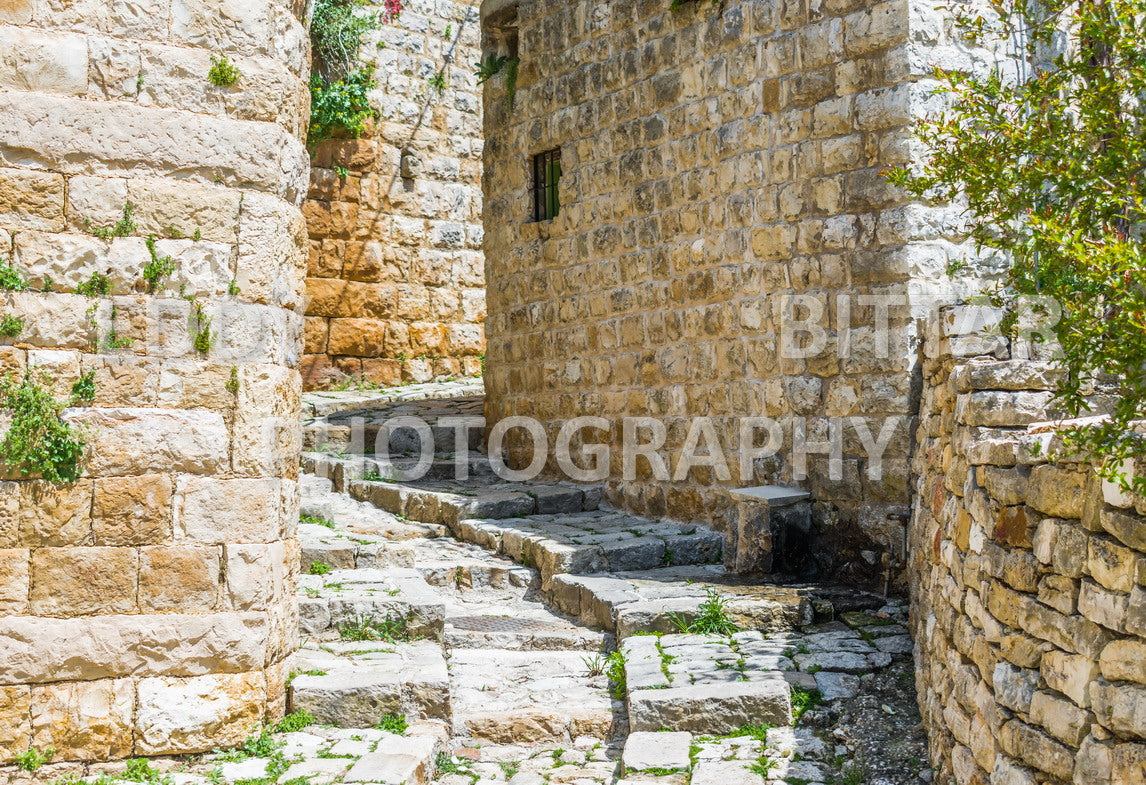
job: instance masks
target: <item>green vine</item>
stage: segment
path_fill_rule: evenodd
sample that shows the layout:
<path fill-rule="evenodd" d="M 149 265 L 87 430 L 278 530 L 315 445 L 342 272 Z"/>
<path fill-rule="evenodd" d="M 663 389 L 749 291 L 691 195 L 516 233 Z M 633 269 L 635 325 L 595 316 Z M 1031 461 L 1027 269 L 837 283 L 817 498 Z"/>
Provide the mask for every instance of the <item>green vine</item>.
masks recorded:
<path fill-rule="evenodd" d="M 67 404 L 54 399 L 49 389 L 54 379 L 42 370 L 37 373 L 31 372 L 17 385 L 9 375 L 0 380 L 0 406 L 11 414 L 11 424 L 0 445 L 0 459 L 8 468 L 26 477 L 37 476 L 54 483 L 70 483 L 76 481 L 82 473 L 83 439 L 73 427 L 62 420 L 61 413 Z"/>

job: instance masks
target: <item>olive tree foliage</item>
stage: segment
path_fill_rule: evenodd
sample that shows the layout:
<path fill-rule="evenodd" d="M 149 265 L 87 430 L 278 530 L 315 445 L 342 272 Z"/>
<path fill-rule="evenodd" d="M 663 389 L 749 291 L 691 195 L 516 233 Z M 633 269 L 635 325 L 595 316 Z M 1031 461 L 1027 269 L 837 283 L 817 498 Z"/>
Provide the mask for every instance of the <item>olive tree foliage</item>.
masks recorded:
<path fill-rule="evenodd" d="M 1092 414 L 1087 400 L 1097 381 L 1114 393 L 1110 415 L 1061 426 L 1066 447 L 1088 451 L 1100 460 L 1102 475 L 1137 493 L 1146 493 L 1146 477 L 1126 476 L 1125 461 L 1146 457 L 1146 443 L 1134 424 L 1146 418 L 1146 264 L 1144 210 L 1146 186 L 1146 0 L 1040 0 L 989 0 L 980 14 L 963 3 L 952 7 L 956 28 L 970 44 L 1009 50 L 1015 57 L 975 73 L 937 69 L 938 91 L 946 95 L 945 110 L 920 122 L 915 130 L 927 153 L 921 167 L 891 171 L 888 178 L 919 198 L 964 205 L 971 236 L 980 248 L 1003 250 L 1012 260 L 1007 273 L 990 296 L 1012 314 L 1003 327 L 1013 329 L 1017 302 L 1024 297 L 1056 303 L 1061 313 L 1051 329 L 1061 348 L 1055 361 L 1065 372 L 1056 392 L 1056 403 L 1074 418 Z"/>

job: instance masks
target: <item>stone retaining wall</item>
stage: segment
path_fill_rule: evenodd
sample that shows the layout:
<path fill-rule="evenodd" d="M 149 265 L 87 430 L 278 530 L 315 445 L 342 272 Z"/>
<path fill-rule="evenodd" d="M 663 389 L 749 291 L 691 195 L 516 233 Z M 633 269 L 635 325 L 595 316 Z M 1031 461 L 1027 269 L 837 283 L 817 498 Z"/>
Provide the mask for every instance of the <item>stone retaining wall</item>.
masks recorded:
<path fill-rule="evenodd" d="M 75 3 L 14 0 L 0 4 L 0 252 L 28 280 L 28 290 L 0 292 L 0 310 L 25 322 L 0 348 L 2 372 L 18 377 L 35 368 L 49 372 L 56 398 L 66 398 L 80 375 L 94 371 L 95 399 L 64 414 L 87 440 L 85 471 L 77 483 L 54 485 L 9 471 L 0 491 L 0 765 L 31 747 L 56 749 L 54 760 L 96 760 L 206 750 L 238 743 L 261 721 L 284 711 L 284 659 L 297 643 L 295 583 L 300 396 L 301 307 L 306 264 L 304 223 L 298 205 L 305 193 L 308 161 L 300 138 L 306 123 L 308 48 L 301 1 L 91 0 Z M 242 75 L 231 88 L 209 84 L 212 56 L 230 58 Z M 145 264 L 167 256 L 175 262 L 174 274 L 149 293 L 142 276 Z M 108 293 L 85 296 L 74 292 L 96 272 L 109 277 Z M 133 216 L 106 240 L 92 231 L 119 223 L 129 202 Z"/>
<path fill-rule="evenodd" d="M 914 467 L 917 478 L 911 541 L 912 608 L 920 705 L 930 734 L 933 761 L 957 782 L 1002 785 L 1133 783 L 1146 781 L 1146 505 L 1103 483 L 1078 456 L 1048 461 L 1048 452 L 1060 453 L 1051 427 L 1031 424 L 1047 418 L 1054 373 L 1047 363 L 1027 359 L 1020 346 L 977 329 L 998 320 L 992 311 L 948 308 L 931 324 L 926 344 L 925 387 Z"/>
<path fill-rule="evenodd" d="M 308 388 L 324 387 L 348 375 L 384 386 L 480 373 L 484 350 L 485 284 L 482 233 L 481 159 L 482 155 L 481 96 L 472 70 L 481 53 L 477 0 L 407 0 L 396 22 L 365 39 L 361 61 L 375 65 L 378 86 L 370 100 L 380 115 L 361 139 L 328 140 L 315 148 L 306 212 L 310 246 L 304 380 Z"/>

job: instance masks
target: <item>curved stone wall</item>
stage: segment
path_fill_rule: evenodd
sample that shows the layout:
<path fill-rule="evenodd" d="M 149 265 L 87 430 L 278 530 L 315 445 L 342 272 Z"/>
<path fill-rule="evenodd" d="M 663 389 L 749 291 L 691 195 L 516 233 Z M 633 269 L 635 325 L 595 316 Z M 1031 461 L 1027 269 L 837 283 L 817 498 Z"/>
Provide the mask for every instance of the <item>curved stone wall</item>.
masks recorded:
<path fill-rule="evenodd" d="M 914 468 L 917 477 L 911 544 L 912 607 L 919 701 L 930 738 L 933 762 L 958 785 L 1003 785 L 1136 783 L 1146 781 L 1146 505 L 1096 478 L 1092 467 L 1076 455 L 1048 461 L 1047 454 L 1062 452 L 1050 426 L 1034 424 L 1054 414 L 1048 408 L 1055 375 L 1046 362 L 1030 361 L 1020 347 L 984 332 L 981 326 L 998 322 L 990 309 L 947 309 L 932 324 L 926 341 L 925 388 Z"/>
<path fill-rule="evenodd" d="M 283 711 L 285 658 L 295 645 L 296 542 L 301 305 L 306 264 L 304 223 L 298 204 L 305 193 L 309 166 L 300 137 L 307 119 L 308 40 L 302 20 L 304 3 L 273 0 L 10 1 L 0 4 L 0 253 L 28 281 L 27 290 L 0 292 L 0 309 L 25 323 L 0 346 L 0 364 L 13 378 L 46 370 L 57 399 L 67 398 L 76 380 L 94 373 L 94 400 L 77 402 L 63 417 L 81 431 L 87 445 L 82 478 L 57 486 L 10 470 L 0 493 L 0 764 L 30 747 L 54 747 L 57 760 L 95 760 L 204 750 L 236 743 L 258 722 Z M 207 75 L 221 56 L 237 66 L 241 78 L 232 86 L 212 86 Z M 76 293 L 95 273 L 107 277 L 107 292 Z M 172 276 L 143 277 L 173 262 Z"/>

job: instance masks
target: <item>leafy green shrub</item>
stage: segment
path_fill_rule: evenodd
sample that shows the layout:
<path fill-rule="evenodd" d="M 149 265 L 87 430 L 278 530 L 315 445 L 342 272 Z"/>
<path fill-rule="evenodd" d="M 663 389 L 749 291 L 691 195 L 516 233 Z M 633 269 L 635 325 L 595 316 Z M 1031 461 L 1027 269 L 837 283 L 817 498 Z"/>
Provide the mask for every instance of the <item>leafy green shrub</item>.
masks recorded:
<path fill-rule="evenodd" d="M 156 239 L 154 235 L 149 235 L 146 240 L 146 246 L 150 255 L 150 260 L 143 269 L 143 276 L 147 284 L 148 293 L 154 293 L 163 286 L 175 270 L 177 265 L 171 256 L 160 257 L 156 250 Z"/>
<path fill-rule="evenodd" d="M 230 87 L 234 85 L 239 81 L 241 74 L 238 68 L 225 56 L 218 56 L 212 55 L 212 66 L 208 74 L 208 80 L 212 85 L 220 87 Z"/>
<path fill-rule="evenodd" d="M 368 120 L 377 116 L 377 112 L 368 102 L 368 92 L 377 86 L 372 67 L 363 67 L 348 74 L 345 78 L 330 80 L 318 73 L 312 74 L 310 85 L 312 98 L 310 127 L 308 133 L 307 143 L 311 147 L 339 132 L 357 138 L 364 132 Z"/>
<path fill-rule="evenodd" d="M 30 373 L 17 385 L 9 376 L 0 380 L 0 407 L 8 411 L 12 418 L 11 426 L 0 443 L 0 459 L 8 468 L 26 476 L 38 475 L 50 482 L 74 482 L 82 473 L 83 440 L 73 427 L 60 418 L 65 405 L 55 400 L 48 388 L 54 380 L 42 371 L 38 374 Z"/>
<path fill-rule="evenodd" d="M 888 179 L 916 196 L 939 201 L 964 201 L 971 237 L 978 245 L 1007 253 L 1013 262 L 992 298 L 1011 311 L 1003 326 L 1013 333 L 1025 297 L 1037 297 L 1035 311 L 1053 306 L 1062 312 L 1047 314 L 1063 354 L 1056 363 L 1066 371 L 1056 390 L 1056 402 L 1071 416 L 1090 412 L 1089 391 L 1094 379 L 1110 379 L 1117 395 L 1109 420 L 1063 427 L 1067 448 L 1090 451 L 1102 459 L 1101 475 L 1139 493 L 1146 493 L 1146 476 L 1127 479 L 1121 467 L 1125 459 L 1146 457 L 1146 440 L 1131 427 L 1146 414 L 1146 243 L 1140 230 L 1146 206 L 1146 183 L 1141 164 L 1146 157 L 1141 96 L 1146 95 L 1146 59 L 1143 54 L 1141 20 L 1146 12 L 1146 0 L 1113 0 L 1075 4 L 1060 0 L 1000 0 L 987 18 L 971 7 L 954 6 L 956 26 L 971 45 L 1011 48 L 1016 39 L 1023 41 L 1019 56 L 1040 66 L 1023 69 L 1015 79 L 1013 59 L 1000 59 L 994 67 L 975 73 L 937 69 L 936 76 L 950 107 L 917 125 L 917 135 L 929 154 L 919 171 L 893 170 Z M 1062 52 L 1048 61 L 1046 52 Z"/>
<path fill-rule="evenodd" d="M 72 386 L 71 391 L 73 402 L 86 404 L 90 403 L 94 400 L 96 391 L 95 370 L 90 370 L 83 373 Z"/>
<path fill-rule="evenodd" d="M 11 338 L 15 338 L 21 334 L 25 327 L 25 320 L 12 314 L 5 314 L 0 317 L 0 336 Z"/>
<path fill-rule="evenodd" d="M 7 260 L 0 259 L 0 290 L 13 291 L 24 291 L 29 287 L 26 278 Z"/>
<path fill-rule="evenodd" d="M 101 227 L 93 225 L 89 218 L 84 219 L 85 226 L 91 234 L 102 239 L 109 240 L 116 237 L 127 237 L 136 231 L 138 227 L 133 218 L 134 204 L 127 202 L 123 208 L 123 215 L 121 219 L 111 226 Z"/>
<path fill-rule="evenodd" d="M 111 288 L 111 283 L 110 279 L 107 275 L 97 272 L 93 272 L 87 281 L 81 283 L 76 286 L 75 293 L 91 297 L 97 297 L 109 295 Z"/>

